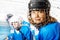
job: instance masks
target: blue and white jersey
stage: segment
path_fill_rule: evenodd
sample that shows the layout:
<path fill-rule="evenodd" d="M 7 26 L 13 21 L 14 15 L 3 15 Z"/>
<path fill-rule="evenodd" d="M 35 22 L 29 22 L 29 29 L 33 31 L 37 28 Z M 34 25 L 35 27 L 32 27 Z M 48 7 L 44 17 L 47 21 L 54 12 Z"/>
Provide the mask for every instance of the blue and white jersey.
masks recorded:
<path fill-rule="evenodd" d="M 59 27 L 60 23 L 58 26 L 58 22 L 53 22 L 55 23 L 50 23 L 46 25 L 39 29 L 39 36 L 38 34 L 39 40 L 58 40 L 60 35 L 59 30 L 60 32 Z"/>
<path fill-rule="evenodd" d="M 60 24 L 57 22 L 53 22 L 55 23 L 50 23 L 40 28 L 38 29 L 40 30 L 36 29 L 32 24 L 31 29 L 32 33 L 34 38 L 34 40 L 58 40 L 60 35 L 59 30 L 60 32 L 60 25 L 59 27 Z"/>
<path fill-rule="evenodd" d="M 38 40 L 38 38 L 39 30 L 33 25 L 30 26 L 31 30 L 31 31 L 33 35 L 33 40 Z"/>
<path fill-rule="evenodd" d="M 30 24 L 27 22 L 23 21 L 22 24 L 22 25 L 18 33 L 18 35 L 14 29 L 14 32 L 9 35 L 8 38 L 10 40 L 33 40 L 32 34 L 30 28 Z"/>

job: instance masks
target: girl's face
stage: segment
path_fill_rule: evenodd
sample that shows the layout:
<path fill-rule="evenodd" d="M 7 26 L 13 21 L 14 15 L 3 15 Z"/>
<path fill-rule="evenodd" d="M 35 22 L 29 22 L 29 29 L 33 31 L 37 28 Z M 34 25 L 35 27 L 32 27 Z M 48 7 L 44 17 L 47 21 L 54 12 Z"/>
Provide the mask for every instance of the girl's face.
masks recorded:
<path fill-rule="evenodd" d="M 31 17 L 35 24 L 36 22 L 37 24 L 45 21 L 46 17 L 45 11 L 43 10 L 38 11 L 34 10 L 35 11 L 31 11 Z"/>
<path fill-rule="evenodd" d="M 13 27 L 16 29 L 18 29 L 20 27 L 18 22 L 12 22 Z"/>

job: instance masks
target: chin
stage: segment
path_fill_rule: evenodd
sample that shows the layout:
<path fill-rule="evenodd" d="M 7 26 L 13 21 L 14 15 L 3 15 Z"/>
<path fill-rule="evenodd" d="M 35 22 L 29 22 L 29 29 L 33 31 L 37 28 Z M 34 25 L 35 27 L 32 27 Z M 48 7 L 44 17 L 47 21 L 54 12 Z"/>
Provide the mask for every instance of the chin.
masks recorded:
<path fill-rule="evenodd" d="M 37 21 L 34 23 L 38 24 L 42 22 L 41 21 Z"/>

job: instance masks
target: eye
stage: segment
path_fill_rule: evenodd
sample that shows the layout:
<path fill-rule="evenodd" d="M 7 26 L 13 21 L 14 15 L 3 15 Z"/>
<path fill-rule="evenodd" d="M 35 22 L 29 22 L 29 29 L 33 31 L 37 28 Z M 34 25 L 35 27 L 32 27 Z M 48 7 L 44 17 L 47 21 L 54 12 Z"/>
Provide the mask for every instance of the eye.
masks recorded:
<path fill-rule="evenodd" d="M 33 13 L 35 13 L 35 11 L 30 12 Z"/>

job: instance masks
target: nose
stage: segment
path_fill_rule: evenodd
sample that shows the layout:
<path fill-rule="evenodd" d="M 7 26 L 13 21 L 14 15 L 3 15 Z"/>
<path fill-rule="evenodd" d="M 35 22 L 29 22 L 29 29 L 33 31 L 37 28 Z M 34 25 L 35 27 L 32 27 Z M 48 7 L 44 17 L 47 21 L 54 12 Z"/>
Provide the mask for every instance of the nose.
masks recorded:
<path fill-rule="evenodd" d="M 37 12 L 36 17 L 39 17 L 39 14 Z"/>

